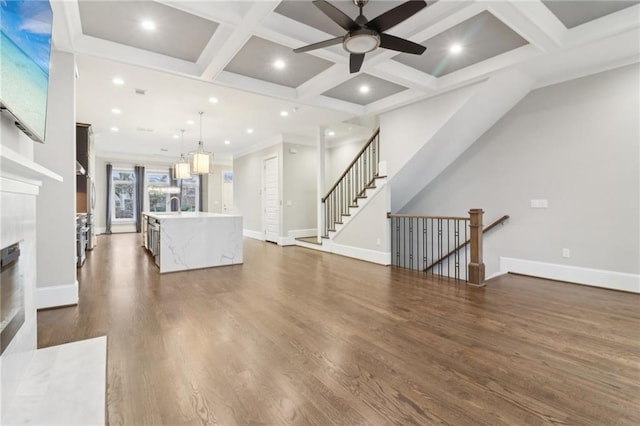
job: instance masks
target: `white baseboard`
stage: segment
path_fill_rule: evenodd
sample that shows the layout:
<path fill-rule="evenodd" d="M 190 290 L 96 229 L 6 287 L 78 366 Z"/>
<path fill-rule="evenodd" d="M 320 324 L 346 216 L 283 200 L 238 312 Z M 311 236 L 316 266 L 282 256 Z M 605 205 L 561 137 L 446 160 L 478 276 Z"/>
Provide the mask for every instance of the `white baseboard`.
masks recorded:
<path fill-rule="evenodd" d="M 304 229 L 292 230 L 288 231 L 288 237 L 294 238 L 302 238 L 316 236 L 318 232 L 317 228 L 312 228 L 308 229 Z"/>
<path fill-rule="evenodd" d="M 106 227 L 96 227 L 96 234 L 102 234 L 106 233 Z"/>
<path fill-rule="evenodd" d="M 73 284 L 44 287 L 40 287 L 36 288 L 36 308 L 41 309 L 65 306 L 78 304 L 78 285 L 77 281 Z"/>
<path fill-rule="evenodd" d="M 311 237 L 317 235 L 317 228 L 307 229 L 292 230 L 288 231 L 288 236 L 279 238 L 278 244 L 282 246 L 289 246 L 297 244 L 296 238 Z"/>
<path fill-rule="evenodd" d="M 289 246 L 296 245 L 296 241 L 294 237 L 288 236 L 290 237 L 279 237 L 278 240 L 278 245 L 283 246 Z"/>
<path fill-rule="evenodd" d="M 259 231 L 255 231 L 246 229 L 243 229 L 243 236 L 246 237 L 263 241 L 265 241 L 265 238 L 263 233 Z"/>
<path fill-rule="evenodd" d="M 367 261 L 383 265 L 391 265 L 391 253 L 378 251 L 356 247 L 343 245 L 332 242 L 330 245 L 330 250 L 332 253 Z"/>
<path fill-rule="evenodd" d="M 557 280 L 586 285 L 637 293 L 640 293 L 640 275 L 572 266 L 549 263 L 504 257 L 500 257 L 500 270 L 503 272 L 510 272 Z"/>

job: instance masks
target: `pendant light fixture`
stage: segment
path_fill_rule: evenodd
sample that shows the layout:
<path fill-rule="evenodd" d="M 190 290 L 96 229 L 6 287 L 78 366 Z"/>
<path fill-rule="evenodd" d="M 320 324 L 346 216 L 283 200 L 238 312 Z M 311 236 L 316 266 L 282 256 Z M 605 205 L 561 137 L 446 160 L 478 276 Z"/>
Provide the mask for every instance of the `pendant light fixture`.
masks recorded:
<path fill-rule="evenodd" d="M 187 179 L 191 178 L 191 170 L 190 165 L 185 156 L 183 152 L 184 138 L 184 134 L 185 130 L 181 129 L 182 134 L 180 152 L 181 150 L 180 158 L 178 162 L 174 165 L 175 173 L 175 179 Z"/>
<path fill-rule="evenodd" d="M 191 172 L 194 174 L 206 174 L 210 173 L 210 169 L 213 163 L 213 153 L 205 151 L 203 146 L 202 135 L 202 118 L 203 112 L 199 112 L 200 118 L 200 139 L 198 142 L 198 146 L 197 150 L 189 153 L 191 165 Z"/>

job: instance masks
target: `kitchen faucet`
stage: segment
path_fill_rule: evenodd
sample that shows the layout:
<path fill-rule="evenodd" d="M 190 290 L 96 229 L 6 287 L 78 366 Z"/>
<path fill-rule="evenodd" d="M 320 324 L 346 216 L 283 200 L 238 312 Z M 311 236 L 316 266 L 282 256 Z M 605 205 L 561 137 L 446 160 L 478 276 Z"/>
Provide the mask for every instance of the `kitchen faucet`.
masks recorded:
<path fill-rule="evenodd" d="M 169 200 L 170 208 L 171 210 L 171 201 L 175 199 L 178 203 L 178 212 L 181 212 L 181 201 L 179 197 L 177 196 L 172 196 Z"/>

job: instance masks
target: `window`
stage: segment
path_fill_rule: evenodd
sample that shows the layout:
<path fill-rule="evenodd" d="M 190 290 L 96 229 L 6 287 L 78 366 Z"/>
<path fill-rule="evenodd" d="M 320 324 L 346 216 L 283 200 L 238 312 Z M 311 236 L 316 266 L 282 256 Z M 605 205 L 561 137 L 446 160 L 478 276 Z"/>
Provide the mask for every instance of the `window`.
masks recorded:
<path fill-rule="evenodd" d="M 113 192 L 112 197 L 113 202 L 112 211 L 112 219 L 115 221 L 135 221 L 135 173 L 131 170 L 113 170 L 112 177 L 112 188 Z"/>
<path fill-rule="evenodd" d="M 148 195 L 149 199 L 149 210 L 152 212 L 166 212 L 170 195 L 166 189 L 169 188 L 170 180 L 168 172 L 147 172 L 146 174 Z"/>
<path fill-rule="evenodd" d="M 199 211 L 199 176 L 193 176 L 189 179 L 182 179 L 180 182 L 181 194 L 181 211 Z"/>

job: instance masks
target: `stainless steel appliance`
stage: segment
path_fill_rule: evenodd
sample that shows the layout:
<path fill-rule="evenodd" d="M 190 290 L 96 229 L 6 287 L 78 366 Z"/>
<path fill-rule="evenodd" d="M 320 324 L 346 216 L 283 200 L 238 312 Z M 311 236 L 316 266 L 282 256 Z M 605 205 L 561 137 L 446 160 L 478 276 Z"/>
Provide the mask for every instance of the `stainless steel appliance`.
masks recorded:
<path fill-rule="evenodd" d="M 87 225 L 87 214 L 76 214 L 76 239 L 77 261 L 77 267 L 81 267 L 86 259 L 86 253 L 87 247 L 88 233 L 89 229 Z"/>
<path fill-rule="evenodd" d="M 160 258 L 160 225 L 155 219 L 149 218 L 148 229 L 148 247 L 151 254 L 154 258 L 154 262 L 159 266 Z"/>

